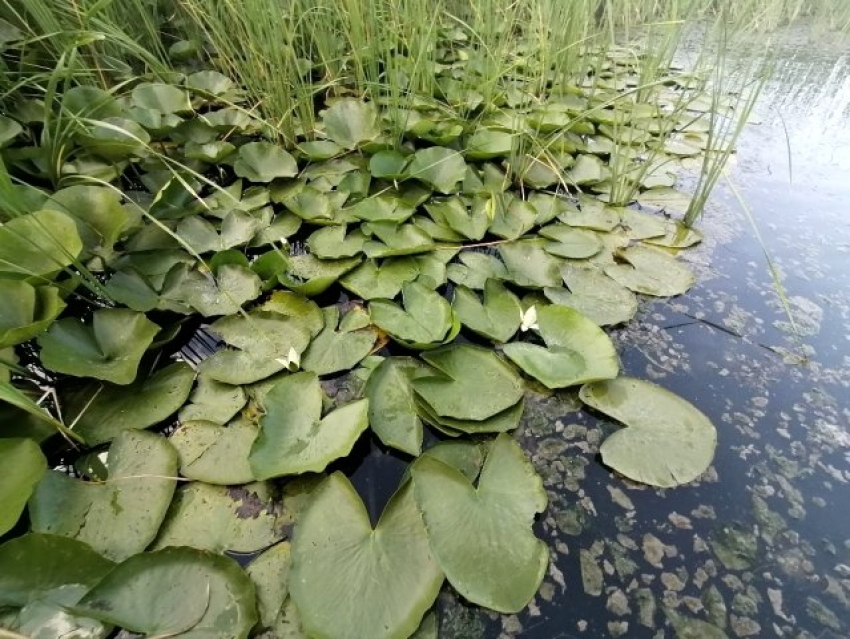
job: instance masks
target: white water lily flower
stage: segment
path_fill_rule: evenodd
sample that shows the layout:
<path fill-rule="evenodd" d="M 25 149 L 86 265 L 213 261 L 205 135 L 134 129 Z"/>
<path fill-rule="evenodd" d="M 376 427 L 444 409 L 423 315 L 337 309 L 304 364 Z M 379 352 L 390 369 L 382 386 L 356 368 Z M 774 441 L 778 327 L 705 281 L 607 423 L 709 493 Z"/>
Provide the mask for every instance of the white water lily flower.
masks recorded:
<path fill-rule="evenodd" d="M 288 354 L 286 358 L 277 358 L 277 362 L 285 366 L 288 370 L 292 372 L 297 371 L 300 366 L 300 354 L 295 349 L 291 347 Z"/>
<path fill-rule="evenodd" d="M 521 324 L 520 328 L 523 333 L 531 329 L 535 330 L 539 330 L 539 327 L 537 323 L 537 312 L 535 306 L 531 305 L 525 312 L 521 312 Z"/>

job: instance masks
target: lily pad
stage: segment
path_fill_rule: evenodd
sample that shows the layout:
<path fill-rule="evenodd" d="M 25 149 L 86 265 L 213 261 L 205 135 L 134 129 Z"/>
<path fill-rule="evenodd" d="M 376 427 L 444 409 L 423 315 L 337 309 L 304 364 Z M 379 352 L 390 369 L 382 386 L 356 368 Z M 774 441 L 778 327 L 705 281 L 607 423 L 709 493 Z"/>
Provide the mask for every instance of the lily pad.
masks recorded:
<path fill-rule="evenodd" d="M 432 251 L 435 246 L 430 235 L 419 227 L 413 224 L 399 224 L 392 222 L 372 222 L 362 226 L 363 230 L 373 236 L 372 240 L 365 242 L 363 249 L 368 258 L 378 258 L 411 255 Z"/>
<path fill-rule="evenodd" d="M 224 424 L 237 414 L 247 403 L 247 394 L 241 386 L 222 383 L 213 379 L 204 373 L 197 377 L 197 383 L 189 398 L 189 402 L 182 406 L 178 414 L 179 422 L 185 422 L 198 420 L 212 422 L 218 424 Z"/>
<path fill-rule="evenodd" d="M 132 90 L 131 97 L 134 105 L 142 108 L 151 109 L 164 114 L 191 112 L 192 109 L 188 93 L 184 90 L 169 84 L 161 83 L 140 83 Z"/>
<path fill-rule="evenodd" d="M 459 253 L 458 258 L 459 262 L 449 264 L 447 268 L 447 277 L 455 283 L 472 289 L 483 290 L 488 279 L 503 280 L 508 279 L 508 273 L 504 264 L 496 256 L 486 253 L 466 250 Z"/>
<path fill-rule="evenodd" d="M 51 286 L 41 286 L 37 288 L 22 280 L 0 280 L 0 299 L 4 300 L 0 312 L 0 348 L 4 348 L 24 342 L 44 332 L 64 309 L 66 305 L 60 296 L 59 289 Z"/>
<path fill-rule="evenodd" d="M 337 144 L 344 148 L 353 150 L 362 144 L 372 140 L 380 135 L 381 131 L 378 125 L 378 116 L 374 105 L 354 99 L 343 99 L 335 102 L 324 112 L 322 119 L 326 135 Z"/>
<path fill-rule="evenodd" d="M 288 258 L 286 272 L 279 275 L 279 279 L 282 284 L 292 290 L 308 297 L 317 296 L 324 292 L 342 276 L 360 263 L 361 258 L 357 257 L 334 260 L 322 260 L 311 254 L 294 255 Z"/>
<path fill-rule="evenodd" d="M 453 327 L 457 325 L 450 304 L 439 294 L 416 282 L 408 282 L 402 287 L 403 303 L 402 307 L 388 300 L 374 300 L 370 302 L 369 309 L 373 323 L 402 344 L 420 348 L 427 348 L 453 338 L 456 333 Z"/>
<path fill-rule="evenodd" d="M 511 339 L 520 327 L 522 315 L 522 308 L 516 296 L 497 280 L 488 279 L 485 284 L 483 304 L 472 290 L 463 286 L 458 286 L 455 290 L 452 305 L 454 312 L 462 324 L 474 332 L 497 343 L 504 343 Z"/>
<path fill-rule="evenodd" d="M 177 411 L 185 402 L 189 395 L 195 375 L 191 367 L 184 362 L 177 362 L 127 386 L 98 383 L 91 383 L 71 391 L 61 393 L 65 415 L 75 426 L 75 431 L 84 438 L 87 445 L 92 446 L 110 441 L 121 431 L 131 429 L 145 429 L 162 422 Z"/>
<path fill-rule="evenodd" d="M 568 290 L 563 288 L 546 288 L 543 293 L 553 303 L 573 308 L 600 326 L 605 326 L 623 323 L 632 319 L 638 310 L 637 298 L 630 290 L 610 278 L 597 268 L 568 265 L 564 265 L 560 271 Z"/>
<path fill-rule="evenodd" d="M 297 164 L 294 158 L 282 148 L 269 142 L 252 142 L 239 147 L 238 156 L 234 164 L 234 170 L 237 176 L 249 179 L 253 182 L 267 183 L 277 178 L 284 178 L 295 177 L 298 172 Z"/>
<path fill-rule="evenodd" d="M 581 401 L 627 426 L 607 438 L 599 448 L 603 462 L 633 480 L 661 487 L 672 487 L 692 481 L 701 475 L 711 464 L 717 441 L 716 429 L 707 417 L 684 399 L 654 384 L 637 379 L 624 377 L 586 385 L 580 391 Z"/>
<path fill-rule="evenodd" d="M 241 264 L 232 264 L 224 263 L 212 272 L 186 266 L 179 266 L 169 275 L 161 294 L 160 306 L 167 308 L 173 305 L 178 306 L 174 310 L 178 310 L 183 306 L 191 307 L 206 318 L 221 315 L 230 315 L 238 312 L 244 304 L 257 298 L 261 291 L 261 280 L 252 270 Z"/>
<path fill-rule="evenodd" d="M 389 258 L 379 262 L 375 260 L 367 260 L 355 269 L 343 276 L 339 281 L 342 286 L 364 300 L 371 300 L 380 298 L 393 299 L 400 293 L 405 283 L 415 280 L 419 274 L 419 267 L 414 258 L 402 257 L 400 258 Z"/>
<path fill-rule="evenodd" d="M 560 269 L 563 261 L 549 254 L 545 248 L 546 244 L 545 240 L 533 239 L 535 240 L 521 240 L 500 245 L 498 250 L 508 272 L 508 279 L 519 286 L 527 288 L 541 288 L 561 285 Z"/>
<path fill-rule="evenodd" d="M 411 378 L 422 375 L 427 375 L 429 370 L 426 366 L 414 359 L 397 357 L 389 357 L 379 364 L 372 372 L 366 385 L 365 393 L 369 401 L 369 423 L 372 430 L 385 445 L 415 456 L 419 454 L 422 446 L 423 430 L 422 423 L 417 412 L 415 396 L 411 384 Z"/>
<path fill-rule="evenodd" d="M 291 552 L 291 546 L 289 542 L 283 541 L 266 550 L 253 560 L 247 567 L 246 572 L 255 584 L 260 622 L 263 627 L 272 627 L 282 611 L 283 603 L 288 597 L 288 586 Z M 285 636 L 278 639 L 292 639 Z"/>
<path fill-rule="evenodd" d="M 0 465 L 3 469 L 4 478 L 0 488 L 0 535 L 3 535 L 14 527 L 23 511 L 30 496 L 47 469 L 47 462 L 39 446 L 34 440 L 26 438 L 2 438 L 0 442 Z"/>
<path fill-rule="evenodd" d="M 526 342 L 514 342 L 503 346 L 504 354 L 526 372 L 549 388 L 563 388 L 592 381 L 614 378 L 619 373 L 619 363 L 614 346 L 607 334 L 594 323 L 579 312 L 567 307 L 552 305 L 540 309 L 537 313 L 540 334 L 546 344 L 546 348 Z"/>
<path fill-rule="evenodd" d="M 101 249 L 110 252 L 130 219 L 118 196 L 111 188 L 88 185 L 75 185 L 57 191 L 43 205 L 44 209 L 57 210 L 70 216 L 75 220 L 78 232 L 87 253 L 96 252 Z"/>
<path fill-rule="evenodd" d="M 418 378 L 412 381 L 413 389 L 439 416 L 467 420 L 482 421 L 515 405 L 523 398 L 524 384 L 513 368 L 491 350 L 466 344 L 455 344 L 423 354 L 423 359 L 440 373 L 433 376 Z"/>
<path fill-rule="evenodd" d="M 483 208 L 470 210 L 460 197 L 456 196 L 444 201 L 433 201 L 424 206 L 436 223 L 444 222 L 453 230 L 464 237 L 471 240 L 480 240 L 484 237 L 491 222 L 491 218 Z"/>
<path fill-rule="evenodd" d="M 673 297 L 684 293 L 695 284 L 695 276 L 688 268 L 669 255 L 657 249 L 636 245 L 620 250 L 616 255 L 628 264 L 616 264 L 605 267 L 604 272 L 615 281 L 635 292 L 660 297 Z"/>
<path fill-rule="evenodd" d="M 440 146 L 436 146 L 418 150 L 414 155 L 407 169 L 409 176 L 420 180 L 441 193 L 450 194 L 456 191 L 459 183 L 463 181 L 466 171 L 466 164 L 459 152 Z"/>
<path fill-rule="evenodd" d="M 557 257 L 572 259 L 583 259 L 593 256 L 601 250 L 603 245 L 595 232 L 585 229 L 575 228 L 565 224 L 553 224 L 540 229 L 540 235 L 553 241 L 544 245 L 545 251 Z"/>
<path fill-rule="evenodd" d="M 535 516 L 546 508 L 547 500 L 542 482 L 518 445 L 505 434 L 496 437 L 485 460 L 477 487 L 460 471 L 432 456 L 424 455 L 413 465 L 411 472 L 416 500 L 421 509 L 434 555 L 453 587 L 469 601 L 503 613 L 518 613 L 535 595 L 548 566 L 548 548 L 530 530 Z"/>
<path fill-rule="evenodd" d="M 66 318 L 55 322 L 47 333 L 39 337 L 38 342 L 41 349 L 41 363 L 49 370 L 81 377 L 91 377 L 126 386 L 134 381 L 140 360 L 161 328 L 148 320 L 144 314 L 126 309 L 101 309 L 94 312 L 91 323 L 87 324 L 76 318 Z"/>
<path fill-rule="evenodd" d="M 493 220 L 489 229 L 490 233 L 505 239 L 514 240 L 526 234 L 537 222 L 538 212 L 530 202 L 515 198 L 507 198 L 495 195 L 490 201 L 495 203 Z M 473 206 L 474 209 L 487 202 L 477 198 Z"/>
<path fill-rule="evenodd" d="M 475 131 L 469 138 L 466 143 L 466 154 L 468 158 L 478 160 L 491 159 L 501 157 L 507 157 L 511 155 L 515 144 L 515 135 L 511 132 L 482 128 Z"/>
<path fill-rule="evenodd" d="M 314 339 L 304 353 L 301 363 L 303 369 L 321 376 L 352 369 L 370 353 L 378 338 L 378 332 L 373 328 L 368 326 L 354 330 L 345 330 L 340 320 L 340 310 L 337 305 L 323 309 L 324 319 L 324 328 Z M 343 318 L 343 322 L 358 310 L 351 311 Z"/>
<path fill-rule="evenodd" d="M 184 423 L 168 439 L 177 451 L 181 475 L 187 478 L 212 484 L 227 485 L 237 485 L 252 482 L 255 478 L 248 462 L 248 455 L 259 430 L 257 425 L 247 419 L 238 419 L 224 426 L 210 422 L 192 421 Z"/>
<path fill-rule="evenodd" d="M 17 217 L 0 226 L 0 274 L 16 277 L 46 277 L 58 272 L 73 263 L 81 253 L 83 245 L 73 218 L 62 212 L 51 210 L 43 210 Z"/>
<path fill-rule="evenodd" d="M 315 373 L 303 372 L 288 376 L 276 383 L 264 398 L 265 415 L 261 421 L 261 430 L 251 450 L 249 461 L 255 476 L 260 479 L 311 472 L 320 472 L 333 460 L 347 455 L 360 435 L 368 426 L 368 400 L 357 400 L 334 410 L 322 418 L 322 391 Z"/>
<path fill-rule="evenodd" d="M 0 607 L 21 607 L 63 587 L 76 586 L 87 589 L 92 587 L 116 565 L 94 551 L 88 544 L 62 536 L 38 533 L 29 533 L 0 544 L 0 565 L 4 567 L 0 574 Z"/>
<path fill-rule="evenodd" d="M 109 452 L 109 478 L 101 485 L 75 479 L 59 471 L 50 471 L 38 485 L 28 505 L 33 531 L 59 534 L 86 542 L 105 557 L 119 561 L 144 550 L 155 537 L 168 508 L 176 484 L 177 456 L 172 446 L 162 436 L 142 431 L 124 431 L 114 439 Z"/>
<path fill-rule="evenodd" d="M 367 238 L 360 229 L 356 229 L 349 233 L 346 225 L 324 227 L 316 231 L 308 238 L 306 243 L 311 253 L 322 259 L 335 259 L 352 257 L 362 252 Z"/>
<path fill-rule="evenodd" d="M 376 527 L 372 528 L 366 508 L 348 480 L 341 473 L 333 473 L 312 493 L 310 503 L 300 515 L 292 543 L 292 562 L 290 572 L 290 591 L 306 633 L 311 636 L 339 639 L 406 639 L 418 628 L 423 616 L 435 600 L 444 579 L 432 556 L 427 535 L 415 503 L 409 482 L 402 486 L 389 502 Z"/>
<path fill-rule="evenodd" d="M 245 639 L 257 621 L 255 594 L 252 582 L 236 562 L 227 557 L 190 548 L 168 548 L 155 552 L 139 554 L 121 563 L 82 598 L 75 610 L 119 627 L 148 636 L 171 637 L 182 639 Z"/>

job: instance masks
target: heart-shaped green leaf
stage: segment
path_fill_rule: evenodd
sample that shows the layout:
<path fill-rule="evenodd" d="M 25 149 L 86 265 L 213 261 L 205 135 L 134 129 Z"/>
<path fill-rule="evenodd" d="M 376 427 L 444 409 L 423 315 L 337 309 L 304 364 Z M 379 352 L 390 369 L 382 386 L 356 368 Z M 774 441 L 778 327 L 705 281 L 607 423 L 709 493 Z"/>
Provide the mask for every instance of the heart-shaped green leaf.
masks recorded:
<path fill-rule="evenodd" d="M 262 627 L 272 627 L 282 611 L 283 603 L 288 598 L 291 546 L 289 542 L 283 541 L 270 548 L 251 561 L 246 570 L 247 573 L 255 585 L 258 603 L 258 610 Z M 297 639 L 288 635 L 277 635 L 282 639 Z"/>
<path fill-rule="evenodd" d="M 372 430 L 385 445 L 415 456 L 421 452 L 423 433 L 422 424 L 417 411 L 415 397 L 411 384 L 411 379 L 416 376 L 429 374 L 430 369 L 413 358 L 389 357 L 379 364 L 372 372 L 366 385 L 365 393 L 369 400 L 369 423 Z"/>
<path fill-rule="evenodd" d="M 419 267 L 414 258 L 403 257 L 385 259 L 380 262 L 373 260 L 367 260 L 355 269 L 344 276 L 340 280 L 341 285 L 362 299 L 371 300 L 380 298 L 393 299 L 400 293 L 405 283 L 415 280 L 419 274 Z"/>
<path fill-rule="evenodd" d="M 172 310 L 178 310 L 182 307 L 190 307 L 205 317 L 236 314 L 244 304 L 257 298 L 261 291 L 261 282 L 259 277 L 250 269 L 240 264 L 223 264 L 212 273 L 182 265 L 177 267 L 169 276 L 162 290 L 160 305 L 166 309 L 176 305 Z"/>
<path fill-rule="evenodd" d="M 547 252 L 558 257 L 573 259 L 583 259 L 593 256 L 602 249 L 602 242 L 594 232 L 590 230 L 575 228 L 565 224 L 553 224 L 540 229 L 540 235 L 554 241 L 547 243 L 544 247 Z"/>
<path fill-rule="evenodd" d="M 162 422 L 177 411 L 184 403 L 188 397 L 196 374 L 187 363 L 177 362 L 129 385 L 123 386 L 93 382 L 61 393 L 63 409 L 68 419 L 75 424 L 75 430 L 91 446 L 110 441 L 123 430 L 148 428 Z"/>
<path fill-rule="evenodd" d="M 348 480 L 339 473 L 333 473 L 311 494 L 310 503 L 300 515 L 293 538 L 290 577 L 290 592 L 299 612 L 303 627 L 309 636 L 343 639 L 406 639 L 417 629 L 423 616 L 437 596 L 443 577 L 431 554 L 427 536 L 408 482 L 401 487 L 388 504 L 376 527 L 372 528 L 366 509 Z"/>
<path fill-rule="evenodd" d="M 561 285 L 560 268 L 563 262 L 559 259 L 549 254 L 545 249 L 545 240 L 536 239 L 511 242 L 499 246 L 499 253 L 506 267 L 510 281 L 525 288 L 534 288 L 555 287 Z"/>
<path fill-rule="evenodd" d="M 30 501 L 29 512 L 34 531 L 58 534 L 84 541 L 106 557 L 119 561 L 145 549 L 155 537 L 168 508 L 176 485 L 177 455 L 172 446 L 162 436 L 142 431 L 124 431 L 114 439 L 109 452 L 109 478 L 104 484 L 94 484 L 75 479 L 60 471 L 50 471 L 39 483 Z"/>
<path fill-rule="evenodd" d="M 114 563 L 94 551 L 88 544 L 61 536 L 37 533 L 29 533 L 0 544 L 0 565 L 3 569 L 0 573 L 0 607 L 20 607 L 37 600 L 61 587 L 77 586 L 89 589 L 114 567 Z"/>
<path fill-rule="evenodd" d="M 433 201 L 424 206 L 434 221 L 439 223 L 444 222 L 452 229 L 467 239 L 480 240 L 484 237 L 492 220 L 484 207 L 474 207 L 470 210 L 460 197 L 456 196 L 443 201 Z"/>
<path fill-rule="evenodd" d="M 338 306 L 332 306 L 324 309 L 324 329 L 314 339 L 304 353 L 301 363 L 303 369 L 321 376 L 352 369 L 370 353 L 378 338 L 378 332 L 369 326 L 352 330 L 344 330 L 340 318 L 340 310 Z M 363 313 L 362 309 L 353 309 L 343 318 L 342 322 L 357 312 Z"/>
<path fill-rule="evenodd" d="M 492 204 L 494 213 L 493 220 L 488 230 L 493 234 L 506 239 L 514 240 L 525 234 L 536 224 L 538 214 L 532 203 L 517 198 L 498 196 L 492 196 L 488 199 L 476 198 L 472 208 L 486 207 Z"/>
<path fill-rule="evenodd" d="M 692 481 L 701 475 L 709 466 L 713 458 L 717 440 L 716 429 L 707 417 L 684 399 L 654 384 L 633 378 L 623 377 L 586 385 L 580 391 L 580 399 L 593 408 L 627 426 L 608 437 L 599 448 L 603 462 L 633 480 L 661 487 L 672 487 Z"/>
<path fill-rule="evenodd" d="M 447 268 L 447 277 L 458 285 L 462 285 L 472 289 L 483 290 L 488 279 L 503 280 L 509 279 L 506 267 L 496 256 L 484 253 L 466 250 L 458 254 L 459 263 L 449 264 Z"/>
<path fill-rule="evenodd" d="M 523 398 L 525 384 L 513 368 L 491 350 L 466 344 L 454 344 L 423 354 L 423 358 L 440 373 L 433 376 L 417 378 L 412 381 L 413 388 L 419 396 L 431 406 L 437 415 L 464 420 L 484 420 L 514 406 Z"/>
<path fill-rule="evenodd" d="M 520 327 L 522 316 L 522 310 L 519 300 L 500 281 L 488 279 L 485 284 L 483 304 L 471 289 L 459 285 L 455 290 L 452 305 L 454 312 L 462 324 L 477 334 L 499 343 L 504 343 L 511 339 Z"/>
<path fill-rule="evenodd" d="M 501 131 L 492 129 L 480 128 L 474 132 L 466 142 L 466 156 L 471 159 L 475 160 L 479 160 L 510 156 L 514 147 L 514 134 L 506 131 Z"/>
<path fill-rule="evenodd" d="M 17 217 L 0 226 L 0 274 L 24 278 L 33 276 L 44 277 L 54 274 L 73 263 L 82 251 L 83 245 L 73 218 L 59 211 L 43 210 Z"/>
<path fill-rule="evenodd" d="M 485 460 L 477 487 L 460 471 L 432 456 L 424 455 L 411 468 L 416 501 L 421 509 L 434 555 L 453 587 L 469 601 L 503 613 L 517 613 L 533 598 L 544 576 L 548 562 L 548 551 L 545 544 L 535 537 L 531 529 L 535 514 L 545 510 L 547 500 L 542 481 L 524 455 L 522 449 L 508 436 L 503 434 L 496 437 Z"/>
<path fill-rule="evenodd" d="M 175 492 L 173 500 L 154 544 L 154 549 L 184 546 L 216 552 L 253 553 L 281 540 L 284 536 L 283 528 L 292 521 L 285 513 L 281 513 L 272 505 L 273 495 L 270 486 L 264 483 L 257 483 L 240 486 L 217 486 L 197 481 L 182 486 Z"/>
<path fill-rule="evenodd" d="M 168 548 L 155 552 L 139 554 L 121 563 L 84 596 L 75 609 L 80 612 L 122 628 L 148 636 L 171 637 L 182 639 L 245 639 L 257 621 L 254 585 L 238 564 L 230 558 L 190 548 Z"/>
<path fill-rule="evenodd" d="M 0 468 L 3 468 L 4 478 L 0 488 L 0 535 L 4 535 L 16 524 L 34 488 L 47 470 L 47 462 L 38 445 L 34 440 L 26 438 L 0 438 Z"/>
<path fill-rule="evenodd" d="M 171 436 L 169 440 L 176 450 L 178 454 L 181 475 L 187 478 L 212 484 L 229 485 L 238 485 L 251 482 L 255 479 L 248 461 L 248 455 L 259 430 L 256 424 L 247 419 L 237 419 L 224 426 L 210 422 L 198 421 L 185 422 Z"/>
<path fill-rule="evenodd" d="M 624 286 L 635 292 L 660 297 L 670 297 L 683 294 L 695 284 L 695 276 L 688 268 L 669 255 L 657 249 L 636 245 L 620 250 L 616 255 L 628 264 L 615 264 L 605 267 L 604 273 Z"/>
<path fill-rule="evenodd" d="M 352 257 L 362 252 L 367 238 L 359 228 L 347 234 L 347 224 L 337 226 L 328 226 L 315 231 L 307 240 L 307 245 L 311 253 L 322 259 L 335 259 Z"/>
<path fill-rule="evenodd" d="M 524 342 L 513 342 L 502 347 L 505 355 L 531 376 L 550 388 L 563 388 L 591 381 L 614 378 L 619 372 L 619 364 L 615 348 L 609 337 L 593 322 L 576 311 L 567 307 L 551 305 L 537 311 L 539 330 L 547 348 Z"/>
<path fill-rule="evenodd" d="M 343 99 L 335 102 L 326 110 L 323 116 L 324 129 L 327 136 L 332 140 L 344 148 L 353 150 L 360 145 L 373 139 L 380 135 L 377 112 L 373 105 L 354 99 Z"/>
<path fill-rule="evenodd" d="M 0 349 L 18 344 L 33 338 L 45 331 L 66 306 L 60 296 L 57 288 L 50 286 L 34 287 L 22 280 L 0 280 L 0 298 L 4 302 L 0 310 Z"/>
<path fill-rule="evenodd" d="M 262 223 L 258 217 L 244 211 L 232 210 L 223 217 L 219 230 L 210 222 L 198 215 L 188 217 L 181 220 L 176 229 L 176 233 L 191 250 L 195 254 L 223 251 L 231 248 L 247 245 L 261 229 Z"/>
<path fill-rule="evenodd" d="M 284 286 L 296 292 L 309 297 L 317 296 L 324 292 L 342 276 L 357 266 L 362 261 L 360 257 L 345 258 L 336 260 L 322 260 L 311 254 L 302 254 L 288 257 L 286 271 L 278 276 L 280 281 Z"/>
<path fill-rule="evenodd" d="M 134 381 L 140 360 L 161 328 L 148 320 L 144 314 L 126 309 L 101 309 L 94 312 L 91 323 L 87 325 L 77 318 L 66 318 L 55 322 L 47 333 L 39 337 L 42 365 L 49 370 L 81 377 L 91 377 L 126 386 Z"/>
<path fill-rule="evenodd" d="M 407 168 L 407 172 L 409 176 L 420 180 L 441 193 L 450 194 L 456 191 L 459 183 L 463 181 L 467 168 L 462 156 L 459 152 L 440 146 L 436 146 L 418 150 Z"/>
<path fill-rule="evenodd" d="M 453 338 L 456 331 L 452 328 L 456 322 L 449 303 L 439 294 L 416 282 L 408 282 L 402 286 L 403 303 L 402 307 L 388 300 L 374 300 L 370 303 L 369 308 L 373 323 L 402 344 L 419 348 L 431 347 Z"/>
<path fill-rule="evenodd" d="M 208 374 L 199 374 L 197 380 L 197 385 L 190 395 L 189 400 L 180 410 L 178 416 L 181 423 L 192 421 L 206 421 L 218 424 L 224 424 L 236 415 L 247 403 L 247 394 L 241 386 L 222 383 L 213 379 Z"/>
<path fill-rule="evenodd" d="M 372 240 L 365 242 L 363 249 L 368 258 L 378 258 L 411 255 L 426 252 L 433 250 L 434 246 L 431 236 L 419 227 L 413 224 L 399 224 L 391 222 L 373 222 L 363 225 L 363 230 L 373 236 Z"/>
<path fill-rule="evenodd" d="M 172 85 L 161 83 L 140 83 L 133 90 L 131 94 L 132 101 L 138 107 L 155 110 L 164 114 L 177 113 L 186 113 L 192 110 L 188 94 L 186 91 Z"/>
<path fill-rule="evenodd" d="M 88 185 L 75 185 L 56 191 L 42 208 L 55 210 L 65 213 L 74 219 L 86 253 L 97 252 L 98 249 L 110 251 L 129 221 L 129 217 L 118 196 L 111 188 Z"/>
<path fill-rule="evenodd" d="M 298 172 L 297 164 L 294 158 L 282 148 L 269 142 L 252 142 L 239 147 L 238 156 L 234 164 L 234 170 L 237 176 L 249 179 L 253 182 L 267 183 L 277 178 L 286 178 L 295 177 Z"/>
<path fill-rule="evenodd" d="M 368 400 L 357 400 L 334 410 L 322 418 L 322 391 L 315 373 L 303 372 L 287 376 L 273 386 L 264 399 L 265 415 L 261 421 L 261 430 L 251 450 L 249 460 L 255 476 L 260 479 L 311 472 L 320 472 L 332 461 L 348 454 L 356 441 L 368 425 Z"/>
<path fill-rule="evenodd" d="M 560 271 L 568 290 L 563 288 L 545 288 L 544 293 L 548 299 L 554 303 L 575 309 L 600 326 L 613 325 L 626 322 L 632 319 L 638 310 L 637 299 L 633 293 L 607 276 L 600 269 L 570 265 L 564 265 Z"/>

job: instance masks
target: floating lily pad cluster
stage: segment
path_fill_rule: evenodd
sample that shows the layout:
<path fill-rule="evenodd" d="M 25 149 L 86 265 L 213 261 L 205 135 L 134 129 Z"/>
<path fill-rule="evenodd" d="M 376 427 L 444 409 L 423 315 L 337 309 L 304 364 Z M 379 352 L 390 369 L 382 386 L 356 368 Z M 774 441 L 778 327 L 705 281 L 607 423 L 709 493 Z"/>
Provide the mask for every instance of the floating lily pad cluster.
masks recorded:
<path fill-rule="evenodd" d="M 437 636 L 431 608 L 445 580 L 467 601 L 504 613 L 518 612 L 533 598 L 547 568 L 548 552 L 531 527 L 547 502 L 541 479 L 508 433 L 520 426 L 528 384 L 544 390 L 578 389 L 585 404 L 628 426 L 604 442 L 603 462 L 634 480 L 665 487 L 693 480 L 710 465 L 717 436 L 711 423 L 686 401 L 646 382 L 623 377 L 607 327 L 627 322 L 638 312 L 638 295 L 669 297 L 687 291 L 695 277 L 676 255 L 701 239 L 666 213 L 683 212 L 688 198 L 674 189 L 673 158 L 698 154 L 706 145 L 700 106 L 682 110 L 690 80 L 660 84 L 641 102 L 631 90 L 638 60 L 612 54 L 585 86 L 565 87 L 540 103 L 520 81 L 463 121 L 424 101 L 404 113 L 384 102 L 329 96 L 317 131 L 287 149 L 260 136 L 268 129 L 241 104 L 240 88 L 216 71 L 199 71 L 168 82 L 146 81 L 112 92 L 89 86 L 70 87 L 50 117 L 66 127 L 69 144 L 58 150 L 42 135 L 45 109 L 25 99 L 0 120 L 3 162 L 22 183 L 9 186 L 9 204 L 0 204 L 0 387 L 4 424 L 0 439 L 0 533 L 15 537 L 0 546 L 0 625 L 31 636 L 60 625 L 79 637 L 104 638 L 116 627 L 153 637 L 229 638 L 255 636 L 393 639 Z M 338 464 L 367 432 L 411 465 L 376 525 Z M 58 432 L 74 445 L 73 466 L 49 471 L 40 444 Z M 217 342 L 208 357 L 168 359 L 199 325 Z M 326 393 L 340 375 L 358 381 L 353 398 Z M 388 118 L 408 122 L 400 145 L 386 134 Z M 43 410 L 34 380 L 51 386 L 53 413 Z M 243 570 L 223 552 L 257 554 Z M 622 183 L 647 207 L 624 207 Z M 34 356 L 40 379 L 18 358 Z M 665 107 L 682 109 L 671 123 Z"/>

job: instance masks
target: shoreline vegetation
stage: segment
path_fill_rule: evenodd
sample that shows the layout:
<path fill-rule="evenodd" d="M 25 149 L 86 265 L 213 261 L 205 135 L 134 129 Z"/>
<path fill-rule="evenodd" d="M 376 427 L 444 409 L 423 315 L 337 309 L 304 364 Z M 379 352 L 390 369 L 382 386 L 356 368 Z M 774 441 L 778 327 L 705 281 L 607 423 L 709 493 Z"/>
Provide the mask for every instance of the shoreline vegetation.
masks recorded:
<path fill-rule="evenodd" d="M 703 238 L 695 226 L 751 113 L 771 66 L 769 47 L 733 68 L 725 53 L 743 38 L 803 19 L 815 30 L 850 31 L 850 5 L 842 1 L 530 0 L 126 0 L 0 0 L 0 412 L 4 424 L 0 439 L 0 636 L 34 637 L 60 626 L 74 636 L 107 639 L 122 629 L 151 637 L 397 639 L 437 637 L 436 597 L 447 587 L 472 604 L 501 613 L 519 613 L 534 597 L 548 568 L 549 550 L 532 529 L 548 502 L 542 479 L 514 436 L 535 396 L 562 397 L 621 426 L 600 445 L 601 463 L 633 481 L 667 489 L 694 481 L 709 468 L 722 434 L 691 401 L 623 372 L 608 329 L 631 321 L 644 297 L 675 298 L 696 284 L 686 252 Z M 363 502 L 345 471 L 364 443 L 409 465 L 382 514 Z M 686 69 L 674 64 L 685 37 L 703 41 Z M 696 172 L 691 192 L 680 188 L 683 171 Z"/>

